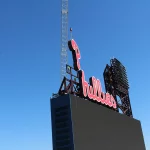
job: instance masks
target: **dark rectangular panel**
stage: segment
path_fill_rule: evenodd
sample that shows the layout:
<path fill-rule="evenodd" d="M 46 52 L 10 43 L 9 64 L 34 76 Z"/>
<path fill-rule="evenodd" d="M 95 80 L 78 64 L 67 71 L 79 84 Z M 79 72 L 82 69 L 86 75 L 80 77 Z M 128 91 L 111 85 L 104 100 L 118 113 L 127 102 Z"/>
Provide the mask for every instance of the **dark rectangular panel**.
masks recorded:
<path fill-rule="evenodd" d="M 71 115 L 70 103 L 70 99 L 69 95 L 63 95 L 65 96 L 60 96 L 56 98 L 54 98 L 50 100 L 51 106 L 51 114 L 52 130 L 53 148 L 53 150 L 73 150 L 73 136 L 72 132 Z"/>
<path fill-rule="evenodd" d="M 143 136 L 140 121 L 134 119 L 124 115 L 118 113 L 114 111 L 99 105 L 83 99 L 70 95 L 71 102 L 72 122 L 73 131 L 74 143 L 75 150 L 145 150 L 145 148 Z"/>

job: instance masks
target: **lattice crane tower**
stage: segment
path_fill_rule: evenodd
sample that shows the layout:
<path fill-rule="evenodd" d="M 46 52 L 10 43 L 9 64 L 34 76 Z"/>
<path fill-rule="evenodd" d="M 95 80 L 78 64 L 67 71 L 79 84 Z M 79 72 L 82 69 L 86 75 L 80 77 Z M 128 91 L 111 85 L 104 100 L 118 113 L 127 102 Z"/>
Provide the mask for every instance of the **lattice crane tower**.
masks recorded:
<path fill-rule="evenodd" d="M 66 77 L 66 66 L 68 59 L 67 55 L 68 43 L 68 0 L 61 0 L 61 67 L 60 65 L 61 69 L 60 67 L 61 71 L 61 81 L 60 81 L 61 83 L 64 77 L 65 75 Z"/>

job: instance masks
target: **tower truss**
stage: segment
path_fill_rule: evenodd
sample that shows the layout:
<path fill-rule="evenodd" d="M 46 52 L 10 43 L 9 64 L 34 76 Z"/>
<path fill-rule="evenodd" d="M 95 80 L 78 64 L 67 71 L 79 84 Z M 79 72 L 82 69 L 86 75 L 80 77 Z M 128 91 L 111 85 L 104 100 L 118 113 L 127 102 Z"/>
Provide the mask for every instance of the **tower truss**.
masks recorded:
<path fill-rule="evenodd" d="M 61 76 L 60 79 L 61 81 L 59 82 L 62 82 L 63 79 L 66 75 L 66 66 L 68 59 L 67 55 L 68 43 L 68 0 L 61 0 L 61 52 L 60 56 L 61 58 L 60 57 L 61 61 L 60 59 L 61 67 L 60 65 L 61 74 L 60 72 Z"/>

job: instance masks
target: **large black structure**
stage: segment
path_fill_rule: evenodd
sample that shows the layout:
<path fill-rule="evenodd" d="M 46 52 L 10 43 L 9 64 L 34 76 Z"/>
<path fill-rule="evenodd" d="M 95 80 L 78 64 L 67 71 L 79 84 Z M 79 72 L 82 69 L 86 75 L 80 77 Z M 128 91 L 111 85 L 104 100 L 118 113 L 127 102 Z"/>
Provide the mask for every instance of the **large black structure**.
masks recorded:
<path fill-rule="evenodd" d="M 104 78 L 106 92 L 112 94 L 116 101 L 117 105 L 118 106 L 117 111 L 119 111 L 119 109 L 126 115 L 132 117 L 133 117 L 132 112 L 129 96 L 129 90 L 128 92 L 129 86 L 126 71 L 125 67 L 122 65 L 120 61 L 115 58 L 110 60 L 110 66 L 107 64 L 106 66 L 103 74 Z M 117 95 L 120 98 L 118 99 L 117 100 Z"/>
<path fill-rule="evenodd" d="M 52 127 L 53 146 L 53 150 L 111 150 L 145 150 L 145 147 L 142 132 L 140 121 L 137 120 L 104 107 L 92 102 L 70 94 L 60 96 L 56 98 L 52 98 L 50 101 L 51 105 Z"/>

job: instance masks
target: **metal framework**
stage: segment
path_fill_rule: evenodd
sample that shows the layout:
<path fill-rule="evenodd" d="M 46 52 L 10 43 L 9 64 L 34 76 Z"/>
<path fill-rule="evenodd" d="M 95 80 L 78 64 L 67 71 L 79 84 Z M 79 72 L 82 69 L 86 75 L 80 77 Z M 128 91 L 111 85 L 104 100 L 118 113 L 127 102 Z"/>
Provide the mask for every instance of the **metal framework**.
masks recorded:
<path fill-rule="evenodd" d="M 60 65 L 61 74 L 60 72 L 61 76 L 60 79 L 61 81 L 61 83 L 64 77 L 65 75 L 66 77 L 66 65 L 68 60 L 67 56 L 68 42 L 68 0 L 61 0 L 61 55 L 60 53 L 61 61 L 60 59 L 61 67 Z"/>
<path fill-rule="evenodd" d="M 69 79 L 65 77 L 64 77 L 59 90 L 58 93 L 60 95 L 68 94 L 68 93 L 78 96 L 82 95 L 80 94 L 80 90 L 81 92 L 80 87 L 78 73 L 73 69 L 75 68 L 70 67 L 72 66 L 66 65 L 66 73 L 70 75 L 70 78 Z M 73 70 L 76 74 L 74 76 L 73 72 Z"/>
<path fill-rule="evenodd" d="M 115 58 L 113 59 L 111 59 L 111 66 L 110 66 L 107 64 L 106 66 L 103 74 L 104 78 L 106 92 L 112 94 L 116 101 L 118 107 L 117 111 L 121 110 L 123 114 L 126 114 L 128 116 L 133 117 L 132 112 L 130 101 L 128 89 L 129 89 L 128 78 L 127 80 L 126 70 L 124 66 Z M 119 96 L 119 100 L 118 98 Z"/>

